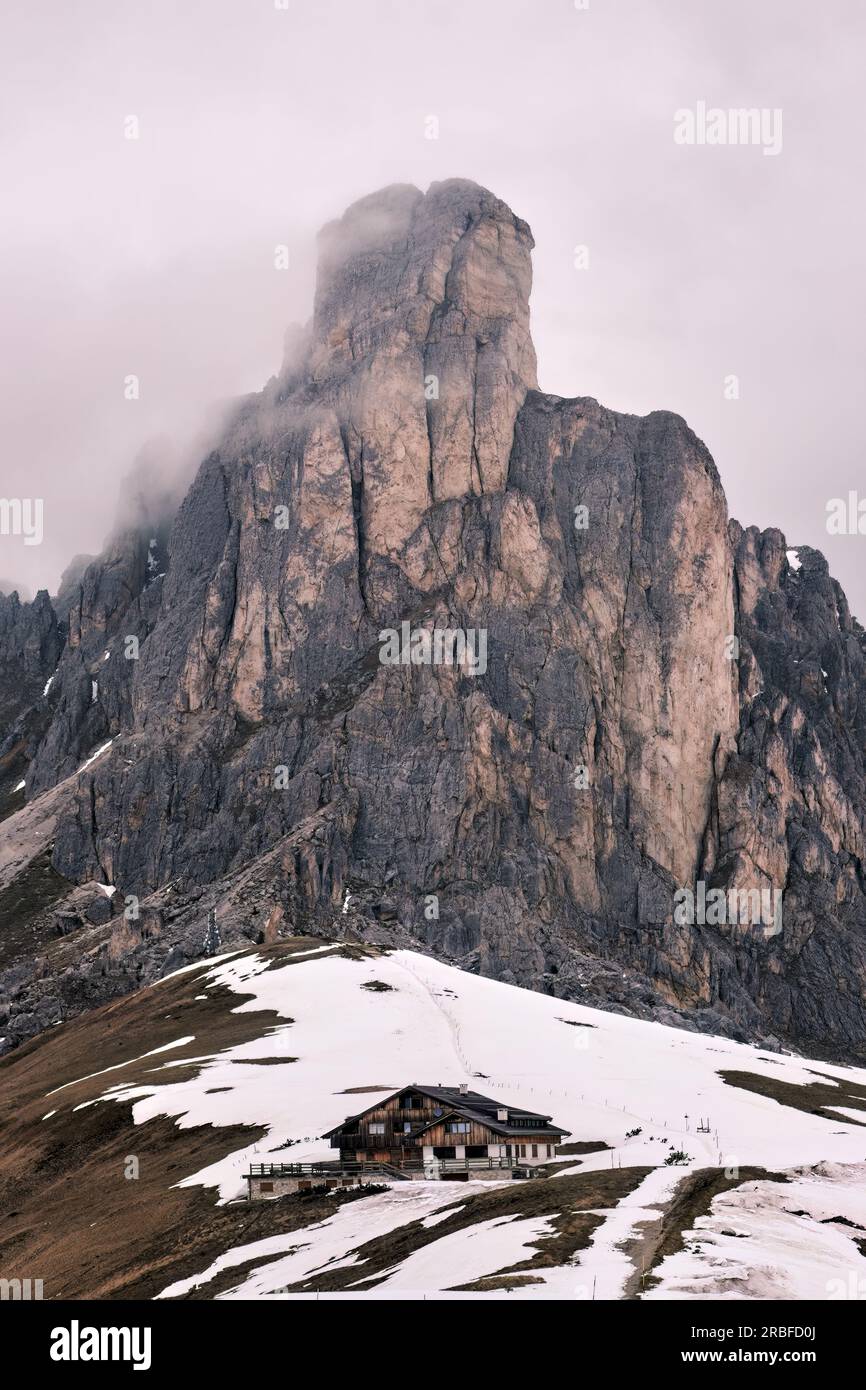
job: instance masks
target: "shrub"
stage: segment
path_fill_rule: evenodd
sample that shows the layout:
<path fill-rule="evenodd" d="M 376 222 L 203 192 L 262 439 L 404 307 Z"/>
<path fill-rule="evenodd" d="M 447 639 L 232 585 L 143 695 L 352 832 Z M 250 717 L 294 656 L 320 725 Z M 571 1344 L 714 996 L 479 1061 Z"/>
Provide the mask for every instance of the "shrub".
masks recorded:
<path fill-rule="evenodd" d="M 680 1166 L 688 1163 L 692 1161 L 692 1157 L 682 1150 L 677 1149 L 670 1152 L 665 1161 L 665 1166 Z"/>

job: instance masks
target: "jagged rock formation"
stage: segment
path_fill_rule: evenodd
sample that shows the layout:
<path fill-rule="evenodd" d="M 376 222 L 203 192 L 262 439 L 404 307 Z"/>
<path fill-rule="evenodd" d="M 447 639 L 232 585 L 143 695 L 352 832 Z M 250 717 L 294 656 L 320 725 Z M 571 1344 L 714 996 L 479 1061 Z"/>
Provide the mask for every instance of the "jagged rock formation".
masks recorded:
<path fill-rule="evenodd" d="M 847 1055 L 866 1055 L 865 637 L 818 553 L 801 548 L 796 569 L 778 532 L 745 531 L 728 519 L 722 486 L 707 450 L 678 417 L 660 411 L 642 419 L 538 392 L 529 326 L 531 232 L 501 201 L 471 183 L 450 180 L 426 192 L 399 186 L 364 199 L 323 232 L 313 322 L 289 338 L 281 374 L 239 407 L 166 530 L 127 527 L 85 571 L 63 610 L 69 632 L 25 779 L 31 827 L 41 793 L 51 797 L 51 870 L 74 885 L 98 880 L 142 901 L 142 917 L 90 942 L 110 994 L 198 950 L 214 903 L 222 936 L 299 928 L 412 940 L 480 971 L 535 988 L 744 1036 L 801 1040 Z M 783 890 L 784 930 L 774 937 L 744 925 L 679 927 L 672 919 L 674 891 L 702 879 L 713 886 Z M 402 625 L 486 633 L 485 669 L 423 661 L 383 665 L 381 632 Z M 6 1004 L 8 1039 L 34 1032 L 32 1001 L 57 974 L 23 980 Z"/>
<path fill-rule="evenodd" d="M 32 601 L 32 595 L 27 586 L 16 581 L 0 577 L 0 596 L 8 597 L 15 593 L 17 593 L 20 602 L 25 603 Z"/>
<path fill-rule="evenodd" d="M 46 591 L 41 590 L 32 602 L 20 602 L 16 590 L 7 596 L 0 593 L 0 647 L 3 657 L 0 673 L 0 729 L 4 730 L 39 697 L 47 677 L 57 664 L 63 644 L 58 629 L 57 619 Z"/>

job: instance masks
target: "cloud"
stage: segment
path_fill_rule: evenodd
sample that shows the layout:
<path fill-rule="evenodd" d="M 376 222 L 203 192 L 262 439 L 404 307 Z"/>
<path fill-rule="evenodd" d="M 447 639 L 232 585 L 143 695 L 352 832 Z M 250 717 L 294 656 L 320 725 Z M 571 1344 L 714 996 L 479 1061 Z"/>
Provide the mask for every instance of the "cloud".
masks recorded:
<path fill-rule="evenodd" d="M 858 537 L 827 537 L 825 503 L 857 486 L 862 474 L 859 439 L 859 340 L 864 309 L 858 180 L 860 105 L 858 63 L 866 21 L 854 0 L 817 9 L 803 0 L 696 6 L 684 0 L 578 10 L 564 0 L 540 10 L 532 0 L 444 0 L 412 7 L 392 0 L 328 0 L 281 9 L 229 0 L 138 6 L 98 0 L 45 13 L 25 0 L 11 0 L 6 15 L 0 89 L 0 156 L 8 191 L 0 281 L 4 461 L 0 495 L 43 497 L 45 542 L 26 549 L 17 537 L 0 540 L 0 573 L 51 589 L 74 553 L 97 550 L 113 524 L 121 480 L 148 439 L 165 434 L 185 470 L 198 430 L 211 428 L 217 402 L 260 387 L 279 368 L 285 325 L 310 317 L 316 230 L 358 197 L 385 184 L 467 176 L 490 188 L 531 224 L 536 239 L 533 326 L 542 388 L 640 413 L 662 406 L 682 412 L 715 455 L 733 512 L 744 524 L 779 525 L 792 543 L 823 548 L 858 612 L 866 613 L 866 576 Z M 777 159 L 748 147 L 681 147 L 673 141 L 673 113 L 702 100 L 716 106 L 782 108 L 786 141 Z M 739 376 L 739 400 L 725 399 L 724 379 Z M 588 268 L 575 270 L 576 245 L 588 247 Z M 275 267 L 275 247 L 288 247 L 288 270 Z M 130 374 L 140 381 L 138 400 L 123 395 Z M 124 138 L 129 115 L 138 120 L 139 139 Z"/>

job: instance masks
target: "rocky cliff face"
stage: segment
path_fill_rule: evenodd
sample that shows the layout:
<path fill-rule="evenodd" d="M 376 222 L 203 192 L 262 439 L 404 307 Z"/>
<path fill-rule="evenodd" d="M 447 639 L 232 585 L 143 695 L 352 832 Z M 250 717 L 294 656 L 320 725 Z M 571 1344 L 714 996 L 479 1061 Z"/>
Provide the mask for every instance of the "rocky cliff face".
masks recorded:
<path fill-rule="evenodd" d="M 63 645 L 55 614 L 46 591 L 41 591 L 32 602 L 20 603 L 17 591 L 7 595 L 0 594 L 0 648 L 3 658 L 0 674 L 0 730 L 6 731 L 19 715 L 32 706 L 40 695 L 45 682 L 57 664 Z"/>
<path fill-rule="evenodd" d="M 56 667 L 64 645 L 63 629 L 46 591 L 40 591 L 32 602 L 20 602 L 17 590 L 7 595 L 0 593 L 0 821 L 23 806 L 24 778 L 31 760 L 45 735 L 48 725 L 47 713 L 40 709 L 44 689 Z"/>
<path fill-rule="evenodd" d="M 531 232 L 501 201 L 471 183 L 451 180 L 426 192 L 399 186 L 364 199 L 323 232 L 313 322 L 289 338 L 281 374 L 238 407 L 218 448 L 205 459 L 169 530 L 126 528 L 63 599 L 68 635 L 26 774 L 27 807 L 13 818 L 0 921 L 25 865 L 47 852 L 58 883 L 116 885 L 113 925 L 81 908 L 78 958 L 65 938 L 63 1010 L 76 1009 L 82 958 L 90 991 L 117 992 L 200 950 L 207 908 L 214 904 L 224 941 L 303 929 L 417 941 L 467 967 L 530 987 L 743 1036 L 808 1041 L 844 1055 L 866 1055 L 866 694 L 863 633 L 817 551 L 787 552 L 782 535 L 729 524 L 722 487 L 708 451 L 679 418 L 660 411 L 642 419 L 538 392 L 529 326 Z M 674 894 L 697 885 L 782 893 L 782 931 L 740 921 L 678 924 Z M 34 1000 L 58 988 L 49 935 L 40 936 L 44 955 L 7 954 L 6 1037 L 35 1032 Z"/>

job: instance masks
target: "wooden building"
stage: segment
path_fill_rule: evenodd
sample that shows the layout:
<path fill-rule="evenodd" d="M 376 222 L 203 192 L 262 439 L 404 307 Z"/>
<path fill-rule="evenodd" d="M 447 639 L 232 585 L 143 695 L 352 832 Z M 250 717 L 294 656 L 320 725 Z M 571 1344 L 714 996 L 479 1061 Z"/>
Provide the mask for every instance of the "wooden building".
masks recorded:
<path fill-rule="evenodd" d="M 339 1151 L 341 1163 L 385 1163 L 393 1167 L 422 1169 L 428 1176 L 437 1176 L 451 1164 L 465 1168 L 501 1168 L 546 1162 L 555 1156 L 557 1144 L 569 1133 L 552 1124 L 549 1116 L 531 1112 L 469 1090 L 468 1086 L 447 1087 L 411 1084 L 349 1119 L 323 1136 Z"/>

